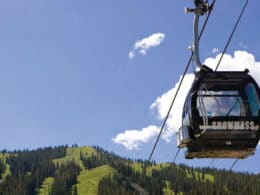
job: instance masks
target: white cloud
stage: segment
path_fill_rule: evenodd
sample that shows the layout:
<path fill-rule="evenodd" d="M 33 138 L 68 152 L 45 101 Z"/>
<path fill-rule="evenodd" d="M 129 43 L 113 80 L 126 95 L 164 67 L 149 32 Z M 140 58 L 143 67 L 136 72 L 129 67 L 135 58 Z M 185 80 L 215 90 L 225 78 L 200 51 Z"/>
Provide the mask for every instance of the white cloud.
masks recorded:
<path fill-rule="evenodd" d="M 139 145 L 142 143 L 146 143 L 152 139 L 154 137 L 158 135 L 159 131 L 158 127 L 152 125 L 147 127 L 146 127 L 141 130 L 126 130 L 125 132 L 121 133 L 111 139 L 115 142 L 115 143 L 123 145 L 126 149 L 131 150 L 135 149 L 139 149 Z"/>
<path fill-rule="evenodd" d="M 170 114 L 166 124 L 166 127 L 162 136 L 162 138 L 166 140 L 166 141 L 170 141 L 170 137 L 176 132 L 181 125 L 181 121 L 182 109 L 184 104 L 185 98 L 189 90 L 194 79 L 194 74 L 186 74 L 179 92 L 172 108 L 172 112 Z M 179 80 L 175 85 L 174 87 L 157 98 L 153 104 L 151 104 L 150 108 L 156 112 L 159 119 L 162 120 L 164 119 L 167 113 L 173 98 L 174 97 L 181 80 L 182 76 L 181 76 Z"/>
<path fill-rule="evenodd" d="M 218 70 L 223 71 L 243 71 L 246 67 L 249 71 L 249 74 L 253 76 L 253 77 L 260 86 L 260 62 L 256 61 L 253 55 L 245 51 L 235 51 L 233 56 L 225 54 L 221 63 Z M 182 110 L 185 99 L 188 92 L 194 79 L 194 74 L 189 73 L 185 77 L 182 86 L 176 99 L 169 117 L 167 121 L 166 127 L 161 137 L 166 141 L 170 141 L 171 138 L 181 125 Z M 122 145 L 129 149 L 138 149 L 141 144 L 150 141 L 153 137 L 158 135 L 159 128 L 155 126 L 151 126 L 138 130 L 127 130 L 123 133 L 119 134 L 114 138 L 113 137 L 114 142 Z M 179 84 L 180 80 L 174 85 L 174 87 L 161 95 L 152 103 L 150 107 L 156 114 L 156 118 L 159 120 L 163 120 L 166 115 L 172 100 Z M 209 58 L 205 60 L 204 64 L 210 67 L 214 70 L 220 58 L 221 54 L 219 54 L 214 58 Z"/>
<path fill-rule="evenodd" d="M 135 53 L 132 51 L 130 51 L 129 54 L 129 58 L 132 59 L 135 57 Z"/>
<path fill-rule="evenodd" d="M 242 71 L 246 69 L 246 67 L 249 71 L 249 74 L 253 76 L 259 85 L 260 83 L 260 62 L 257 62 L 255 59 L 254 55 L 249 53 L 246 51 L 235 51 L 233 56 L 226 54 L 224 54 L 223 59 L 218 69 L 220 71 Z M 219 54 L 214 58 L 209 58 L 205 60 L 204 64 L 208 65 L 210 67 L 214 70 L 221 56 L 221 54 Z"/>
<path fill-rule="evenodd" d="M 146 54 L 148 49 L 159 46 L 163 41 L 165 37 L 165 34 L 161 33 L 154 33 L 148 37 L 141 39 L 143 40 L 138 40 L 134 45 L 134 46 L 133 50 L 129 52 L 129 58 L 131 59 L 135 57 L 135 53 L 140 53 L 138 54 L 144 55 Z"/>
<path fill-rule="evenodd" d="M 214 54 L 219 53 L 219 49 L 217 48 L 213 48 L 211 53 Z"/>

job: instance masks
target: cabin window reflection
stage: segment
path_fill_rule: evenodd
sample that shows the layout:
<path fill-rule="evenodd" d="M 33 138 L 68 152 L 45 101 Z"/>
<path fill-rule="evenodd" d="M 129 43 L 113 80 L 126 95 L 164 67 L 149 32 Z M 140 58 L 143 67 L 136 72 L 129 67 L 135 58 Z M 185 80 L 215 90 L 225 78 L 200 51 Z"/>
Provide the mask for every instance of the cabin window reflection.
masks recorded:
<path fill-rule="evenodd" d="M 188 96 L 185 102 L 183 113 L 182 117 L 183 121 L 182 119 L 182 125 L 184 126 L 189 124 L 189 113 L 190 101 L 191 97 L 189 96 Z"/>
<path fill-rule="evenodd" d="M 253 116 L 258 116 L 259 114 L 260 107 L 259 98 L 256 90 L 254 85 L 251 83 L 250 83 L 246 85 L 245 89 L 247 96 L 250 109 L 252 117 Z"/>
<path fill-rule="evenodd" d="M 221 116 L 245 116 L 245 107 L 241 98 L 238 91 L 209 91 L 201 90 L 198 92 L 197 101 L 197 108 L 199 112 L 200 116 L 214 117 Z"/>

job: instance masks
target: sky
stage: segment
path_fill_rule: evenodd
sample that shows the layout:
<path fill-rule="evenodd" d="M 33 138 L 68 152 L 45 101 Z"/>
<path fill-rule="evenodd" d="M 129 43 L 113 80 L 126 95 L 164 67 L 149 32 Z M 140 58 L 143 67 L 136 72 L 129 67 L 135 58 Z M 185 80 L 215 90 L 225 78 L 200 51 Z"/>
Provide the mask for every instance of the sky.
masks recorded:
<path fill-rule="evenodd" d="M 193 15 L 184 13 L 184 7 L 193 7 L 192 1 L 181 0 L 175 1 L 166 0 L 162 1 L 154 0 L 113 0 L 109 1 L 93 0 L 64 1 L 58 0 L 1 0 L 0 5 L 0 129 L 1 134 L 0 149 L 34 149 L 40 147 L 68 144 L 89 145 L 97 145 L 125 157 L 136 158 L 148 158 L 164 117 L 191 52 L 188 48 L 192 44 L 193 38 L 192 29 Z M 220 70 L 242 70 L 247 67 L 260 85 L 260 45 L 258 39 L 260 28 L 258 24 L 260 2 L 251 0 L 220 66 Z M 200 44 L 201 61 L 210 66 L 214 67 L 243 5 L 243 1 L 232 0 L 228 1 L 218 0 Z M 153 156 L 157 162 L 171 162 L 177 150 L 175 132 L 179 127 L 183 101 L 194 77 L 192 73 L 195 69 L 193 65 L 185 79 L 185 83 L 171 113 L 165 129 Z M 233 170 L 260 173 L 260 146 L 258 146 L 255 155 L 238 162 Z M 194 166 L 210 166 L 212 159 L 185 160 L 183 149 L 175 162 Z M 222 169 L 229 169 L 234 160 L 226 159 L 214 160 L 213 166 Z"/>

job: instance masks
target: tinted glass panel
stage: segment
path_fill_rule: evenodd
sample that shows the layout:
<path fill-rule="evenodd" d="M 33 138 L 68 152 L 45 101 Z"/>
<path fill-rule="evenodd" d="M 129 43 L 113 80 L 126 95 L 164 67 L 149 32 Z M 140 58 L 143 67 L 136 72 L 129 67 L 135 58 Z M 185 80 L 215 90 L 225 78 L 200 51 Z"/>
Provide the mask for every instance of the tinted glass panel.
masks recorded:
<path fill-rule="evenodd" d="M 245 116 L 245 106 L 240 96 L 238 91 L 207 91 L 203 90 L 198 93 L 197 102 L 197 109 L 199 110 L 200 116 L 204 116 L 204 115 L 212 117 L 217 116 Z"/>
<path fill-rule="evenodd" d="M 250 109 L 252 116 L 258 116 L 260 108 L 259 98 L 254 85 L 252 83 L 248 83 L 250 84 L 247 84 L 245 88 L 249 104 Z"/>

